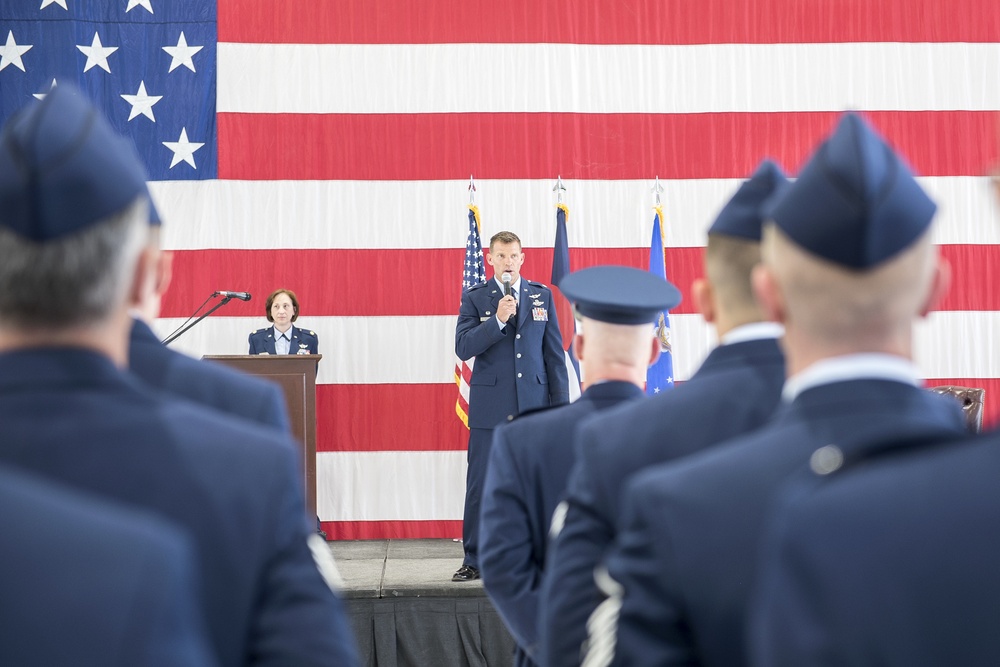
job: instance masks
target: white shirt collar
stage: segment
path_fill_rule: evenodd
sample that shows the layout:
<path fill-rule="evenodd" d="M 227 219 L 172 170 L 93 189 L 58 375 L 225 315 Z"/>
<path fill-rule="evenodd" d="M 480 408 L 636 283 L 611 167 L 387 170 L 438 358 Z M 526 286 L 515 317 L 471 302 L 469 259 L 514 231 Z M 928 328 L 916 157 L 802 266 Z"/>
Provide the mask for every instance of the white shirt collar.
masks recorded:
<path fill-rule="evenodd" d="M 723 345 L 757 340 L 774 339 L 781 338 L 784 334 L 784 329 L 783 325 L 773 322 L 756 322 L 739 326 L 732 329 L 721 337 L 720 342 Z"/>
<path fill-rule="evenodd" d="M 291 341 L 292 332 L 294 327 L 290 327 L 286 332 L 282 332 L 277 329 L 276 326 L 272 326 L 274 339 L 277 340 L 281 336 L 285 336 L 287 340 Z"/>
<path fill-rule="evenodd" d="M 898 356 L 879 353 L 864 353 L 839 356 L 819 361 L 786 380 L 782 393 L 783 401 L 791 402 L 804 391 L 818 386 L 857 379 L 873 379 L 894 381 L 918 387 L 922 385 L 919 370 L 913 362 Z"/>
<path fill-rule="evenodd" d="M 517 281 L 511 284 L 511 291 L 517 300 L 519 294 L 521 282 L 520 276 Z M 494 280 L 503 291 L 503 283 L 494 276 Z"/>

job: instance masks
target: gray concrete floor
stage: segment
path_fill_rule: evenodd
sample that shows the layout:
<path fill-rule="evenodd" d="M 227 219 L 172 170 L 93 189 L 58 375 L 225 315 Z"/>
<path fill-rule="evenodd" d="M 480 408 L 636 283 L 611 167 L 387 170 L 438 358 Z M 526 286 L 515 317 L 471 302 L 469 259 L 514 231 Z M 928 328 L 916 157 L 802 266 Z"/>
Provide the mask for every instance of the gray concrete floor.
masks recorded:
<path fill-rule="evenodd" d="M 341 541 L 330 542 L 329 546 L 346 584 L 344 594 L 347 598 L 451 597 L 481 597 L 485 595 L 481 581 L 463 582 L 452 582 L 451 577 L 462 564 L 463 556 L 462 544 L 448 539 L 403 539 L 397 540 Z"/>

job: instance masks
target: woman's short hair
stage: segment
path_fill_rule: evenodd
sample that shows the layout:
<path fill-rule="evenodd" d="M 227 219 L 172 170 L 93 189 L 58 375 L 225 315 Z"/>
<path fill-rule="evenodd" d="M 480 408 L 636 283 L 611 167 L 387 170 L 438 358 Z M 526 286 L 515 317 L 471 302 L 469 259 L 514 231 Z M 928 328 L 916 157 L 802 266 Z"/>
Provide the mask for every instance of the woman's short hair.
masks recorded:
<path fill-rule="evenodd" d="M 278 289 L 269 295 L 266 301 L 265 308 L 265 314 L 268 321 L 272 322 L 274 321 L 271 314 L 271 309 L 274 301 L 279 295 L 284 294 L 288 296 L 292 303 L 293 307 L 293 314 L 291 318 L 291 322 L 296 322 L 299 312 L 299 303 L 294 292 L 288 289 Z"/>

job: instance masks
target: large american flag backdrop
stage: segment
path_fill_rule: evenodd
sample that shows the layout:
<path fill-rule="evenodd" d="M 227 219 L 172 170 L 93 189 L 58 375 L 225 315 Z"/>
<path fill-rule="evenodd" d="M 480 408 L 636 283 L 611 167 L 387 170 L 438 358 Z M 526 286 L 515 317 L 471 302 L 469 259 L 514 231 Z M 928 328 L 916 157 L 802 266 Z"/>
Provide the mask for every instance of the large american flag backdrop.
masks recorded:
<path fill-rule="evenodd" d="M 1000 13 L 995 0 L 422 0 L 217 0 L 0 0 L 0 94 L 3 117 L 60 81 L 75 81 L 103 104 L 118 129 L 133 137 L 149 168 L 169 247 L 176 250 L 174 281 L 156 329 L 169 333 L 214 289 L 249 290 L 254 301 L 232 303 L 174 343 L 192 355 L 243 353 L 249 332 L 264 325 L 263 297 L 277 286 L 294 289 L 302 302 L 301 324 L 320 336 L 318 502 L 325 528 L 336 538 L 459 536 L 462 511 L 466 431 L 456 415 L 453 342 L 467 229 L 468 180 L 475 175 L 484 241 L 501 228 L 515 230 L 525 243 L 525 275 L 543 280 L 551 271 L 555 203 L 551 184 L 561 174 L 574 213 L 568 232 L 573 269 L 604 262 L 646 267 L 655 176 L 662 184 L 668 277 L 685 288 L 699 274 L 705 228 L 725 198 L 764 155 L 778 159 L 793 173 L 843 108 L 861 109 L 910 160 L 941 205 L 937 238 L 955 270 L 949 298 L 918 330 L 915 353 L 928 381 L 986 387 L 989 419 L 995 421 L 1000 401 L 1000 225 L 984 174 L 996 162 L 1000 97 Z M 714 341 L 688 299 L 671 314 L 676 379 L 688 378 Z"/>

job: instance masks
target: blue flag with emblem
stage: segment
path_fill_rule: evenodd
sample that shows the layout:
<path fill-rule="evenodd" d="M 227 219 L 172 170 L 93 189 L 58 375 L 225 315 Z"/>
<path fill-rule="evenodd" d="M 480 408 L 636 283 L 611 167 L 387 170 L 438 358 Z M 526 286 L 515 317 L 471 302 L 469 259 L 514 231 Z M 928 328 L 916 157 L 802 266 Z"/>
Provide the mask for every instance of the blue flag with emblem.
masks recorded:
<path fill-rule="evenodd" d="M 581 396 L 581 373 L 574 349 L 575 323 L 571 305 L 561 292 L 558 287 L 563 278 L 570 273 L 570 266 L 567 225 L 568 207 L 561 203 L 557 205 L 556 227 L 551 278 L 551 287 L 564 349 L 564 357 L 568 375 L 568 388 L 570 402 Z"/>
<path fill-rule="evenodd" d="M 646 389 L 647 395 L 653 395 L 673 387 L 674 381 L 669 316 L 668 311 L 662 311 L 653 326 L 661 351 L 658 361 L 647 370 Z M 662 225 L 663 215 L 661 206 L 656 206 L 653 225 L 650 251 L 649 270 L 653 274 L 666 279 L 664 248 Z"/>

